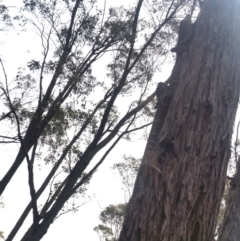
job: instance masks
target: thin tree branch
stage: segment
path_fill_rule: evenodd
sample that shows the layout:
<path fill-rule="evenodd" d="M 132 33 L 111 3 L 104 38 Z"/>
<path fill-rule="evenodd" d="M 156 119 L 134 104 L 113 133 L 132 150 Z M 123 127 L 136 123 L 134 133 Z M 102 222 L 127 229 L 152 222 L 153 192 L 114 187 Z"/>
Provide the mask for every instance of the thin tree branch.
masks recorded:
<path fill-rule="evenodd" d="M 54 220 L 54 221 L 61 216 L 67 213 L 74 211 L 78 211 L 78 207 L 79 208 L 86 204 L 90 202 L 92 200 L 88 200 L 90 201 L 87 201 L 83 203 L 80 205 L 78 205 L 78 206 L 66 211 L 61 213 L 57 216 L 56 217 Z"/>
<path fill-rule="evenodd" d="M 49 192 L 48 197 L 46 203 L 50 200 L 52 192 L 52 186 L 54 182 L 56 177 L 62 173 L 62 169 L 60 172 L 59 170 L 59 174 L 58 172 L 55 176 L 54 175 L 51 182 L 49 186 L 51 186 L 49 188 Z"/>
<path fill-rule="evenodd" d="M 37 200 L 46 188 L 49 182 L 52 178 L 64 159 L 65 157 L 76 141 L 81 135 L 88 125 L 91 120 L 98 110 L 102 105 L 111 95 L 112 90 L 110 88 L 105 95 L 103 99 L 103 100 L 100 101 L 91 114 L 86 120 L 79 131 L 68 145 L 63 152 L 61 156 L 52 169 L 44 181 L 39 189 L 36 194 L 36 195 Z M 22 225 L 28 214 L 31 209 L 31 203 L 29 203 L 22 214 L 12 230 L 9 235 L 6 241 L 11 241 L 15 236 L 18 231 Z"/>
<path fill-rule="evenodd" d="M 137 25 L 137 22 L 141 8 L 143 0 L 139 0 L 136 10 L 134 19 L 133 24 L 132 36 L 132 40 L 130 48 L 125 67 L 124 68 L 123 74 L 118 86 L 119 87 L 116 87 L 110 100 L 105 110 L 99 127 L 94 139 L 90 145 L 89 146 L 88 150 L 93 148 L 98 142 L 101 139 L 103 131 L 104 131 L 107 120 L 108 117 L 114 103 L 125 82 L 128 75 L 129 74 L 128 67 L 129 66 L 131 57 L 132 57 L 133 49 L 135 41 Z"/>
<path fill-rule="evenodd" d="M 50 28 L 49 33 L 46 40 L 47 41 L 47 45 L 45 48 L 44 43 L 42 38 L 42 45 L 44 49 L 44 51 L 43 56 L 44 54 L 43 60 L 41 66 L 40 74 L 39 89 L 39 104 L 37 105 L 40 105 L 42 98 L 42 93 L 43 89 L 42 84 L 43 76 L 43 72 L 46 64 L 46 60 L 48 55 L 50 45 L 49 44 L 51 34 L 51 30 Z"/>
<path fill-rule="evenodd" d="M 64 180 L 59 186 L 50 199 L 50 200 L 47 201 L 44 205 L 42 209 L 40 214 L 41 218 L 44 218 L 47 211 L 51 206 L 56 199 L 59 194 L 66 183 L 69 177 L 67 176 Z"/>
<path fill-rule="evenodd" d="M 36 199 L 36 195 L 34 185 L 33 168 L 33 164 L 30 159 L 25 147 L 22 136 L 21 137 L 20 122 L 18 116 L 14 108 L 11 100 L 9 95 L 8 86 L 8 82 L 6 73 L 2 60 L 0 59 L 1 66 L 4 73 L 6 85 L 6 91 L 3 87 L 2 90 L 3 90 L 8 101 L 12 112 L 16 120 L 18 135 L 19 141 L 20 139 L 21 147 L 25 154 L 26 159 L 28 164 L 28 168 L 29 180 L 28 178 L 29 183 L 30 193 L 32 201 L 33 213 L 33 218 L 34 222 L 38 220 L 38 212 Z"/>
<path fill-rule="evenodd" d="M 6 118 L 11 118 L 11 114 L 14 112 L 10 111 L 9 112 L 3 115 L 0 119 L 0 121 L 4 120 Z"/>
<path fill-rule="evenodd" d="M 8 139 L 17 140 L 17 137 L 12 137 L 4 136 L 0 135 L 0 138 L 4 138 Z"/>
<path fill-rule="evenodd" d="M 101 148 L 111 141 L 118 132 L 122 126 L 126 121 L 137 113 L 145 107 L 148 103 L 152 101 L 155 96 L 155 90 L 148 98 L 132 110 L 127 113 L 118 123 L 108 136 L 100 142 L 97 146 L 99 148 Z"/>
<path fill-rule="evenodd" d="M 180 2 L 168 17 L 168 15 L 171 8 L 171 5 L 168 10 L 168 11 L 164 20 L 159 26 L 152 34 L 150 38 L 148 40 L 144 45 L 140 52 L 135 59 L 129 68 L 129 72 L 131 71 L 139 60 L 140 58 L 148 47 L 152 42 L 156 36 L 157 34 L 162 28 L 166 23 L 170 21 L 177 11 L 181 6 L 181 4 Z"/>
<path fill-rule="evenodd" d="M 71 49 L 70 44 L 70 40 L 72 36 L 72 32 L 74 21 L 76 16 L 77 10 L 82 0 L 77 0 L 73 9 L 72 13 L 69 27 L 67 32 L 66 41 L 63 51 L 63 53 L 60 58 L 54 74 L 50 84 L 49 85 L 45 95 L 40 105 L 37 110 L 38 115 L 41 115 L 45 109 L 54 87 L 57 80 L 57 79 L 62 72 L 63 68 L 63 64 L 64 65 L 69 53 L 70 53 Z"/>
<path fill-rule="evenodd" d="M 79 187 L 89 180 L 96 171 L 98 167 L 102 164 L 105 159 L 111 151 L 117 144 L 121 139 L 127 132 L 126 132 L 130 126 L 131 125 L 130 123 L 126 129 L 127 130 L 118 136 L 118 137 L 110 147 L 105 153 L 97 164 L 93 167 L 91 171 L 82 178 L 81 181 L 74 186 L 72 193 L 75 193 Z"/>

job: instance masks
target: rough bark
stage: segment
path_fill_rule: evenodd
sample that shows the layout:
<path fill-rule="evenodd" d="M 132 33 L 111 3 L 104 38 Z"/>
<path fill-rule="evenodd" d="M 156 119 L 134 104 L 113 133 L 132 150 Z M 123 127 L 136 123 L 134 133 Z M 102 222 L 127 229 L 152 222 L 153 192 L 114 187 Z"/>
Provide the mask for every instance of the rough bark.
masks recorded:
<path fill-rule="evenodd" d="M 237 166 L 235 175 L 231 178 L 230 185 L 230 189 L 228 195 L 226 204 L 226 208 L 222 224 L 219 233 L 218 241 L 238 241 L 240 236 L 240 159 L 237 163 Z"/>
<path fill-rule="evenodd" d="M 139 171 L 132 197 L 127 208 L 126 215 L 119 241 L 212 241 L 216 224 L 217 216 L 223 191 L 230 152 L 231 138 L 239 98 L 240 60 L 240 50 L 239 46 L 240 38 L 240 4 L 238 0 L 205 0 L 200 13 L 196 21 L 193 39 L 189 51 L 184 54 L 178 87 L 170 106 L 154 150 L 142 164 Z"/>
<path fill-rule="evenodd" d="M 172 100 L 177 87 L 178 86 L 180 74 L 182 66 L 182 59 L 184 54 L 189 48 L 180 44 L 180 43 L 185 41 L 189 37 L 189 33 L 193 31 L 188 31 L 191 27 L 191 30 L 193 26 L 191 22 L 191 18 L 190 20 L 188 15 L 184 20 L 182 20 L 180 25 L 179 32 L 178 42 L 176 47 L 171 50 L 174 52 L 178 52 L 174 66 L 171 74 L 164 84 L 165 88 L 158 93 L 158 86 L 156 92 L 157 99 L 157 103 L 156 108 L 157 108 L 152 126 L 148 139 L 142 161 L 142 165 L 145 164 L 150 165 L 152 164 L 144 161 L 147 160 L 153 155 L 155 151 L 154 149 L 157 143 L 158 136 L 161 130 L 168 112 L 170 104 Z M 178 49 L 182 49 L 179 51 L 174 51 Z"/>

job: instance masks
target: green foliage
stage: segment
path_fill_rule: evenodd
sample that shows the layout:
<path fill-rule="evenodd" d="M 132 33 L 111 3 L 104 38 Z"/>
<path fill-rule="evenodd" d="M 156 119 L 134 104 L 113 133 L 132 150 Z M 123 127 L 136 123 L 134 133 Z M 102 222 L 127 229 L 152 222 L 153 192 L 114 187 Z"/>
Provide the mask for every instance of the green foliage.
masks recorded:
<path fill-rule="evenodd" d="M 141 159 L 134 158 L 133 156 L 128 156 L 124 155 L 123 157 L 124 161 L 113 165 L 113 170 L 117 170 L 122 180 L 122 188 L 124 192 L 126 203 L 130 197 L 132 193 L 133 188 L 138 171 L 140 166 L 141 160 Z"/>
<path fill-rule="evenodd" d="M 112 234 L 112 230 L 108 227 L 100 224 L 94 228 L 94 231 L 98 233 L 100 241 L 115 241 L 113 237 L 112 239 L 113 232 Z M 101 237 L 100 235 L 101 232 Z"/>
<path fill-rule="evenodd" d="M 27 68 L 28 66 L 29 70 L 34 72 L 34 70 L 38 70 L 42 67 L 41 66 L 39 61 L 31 60 L 31 61 L 27 63 Z"/>
<path fill-rule="evenodd" d="M 101 212 L 100 216 L 100 220 L 105 224 L 109 223 L 110 224 L 121 225 L 121 222 L 120 217 L 121 219 L 124 215 L 125 210 L 126 206 L 125 204 L 119 204 L 115 206 L 113 205 L 108 206 L 105 210 Z"/>
<path fill-rule="evenodd" d="M 98 235 L 100 241 L 117 241 L 121 230 L 124 216 L 127 204 L 128 201 L 132 193 L 133 188 L 138 170 L 140 166 L 141 159 L 137 159 L 131 156 L 123 156 L 124 161 L 113 165 L 113 170 L 116 170 L 120 176 L 122 180 L 123 189 L 125 197 L 126 203 L 122 204 L 114 205 L 110 205 L 107 207 L 100 213 L 99 218 L 102 223 L 95 227 L 94 230 Z"/>
<path fill-rule="evenodd" d="M 94 228 L 94 231 L 98 234 L 100 241 L 117 241 L 121 230 L 124 216 L 127 204 L 120 204 L 116 205 L 111 205 L 107 207 L 100 213 L 99 217 L 101 221 L 104 224 L 100 224 Z"/>
<path fill-rule="evenodd" d="M 9 10 L 7 6 L 3 5 L 0 5 L 0 31 L 2 31 L 6 29 L 8 28 L 6 27 L 10 27 L 12 26 L 12 22 L 11 18 L 9 14 Z"/>

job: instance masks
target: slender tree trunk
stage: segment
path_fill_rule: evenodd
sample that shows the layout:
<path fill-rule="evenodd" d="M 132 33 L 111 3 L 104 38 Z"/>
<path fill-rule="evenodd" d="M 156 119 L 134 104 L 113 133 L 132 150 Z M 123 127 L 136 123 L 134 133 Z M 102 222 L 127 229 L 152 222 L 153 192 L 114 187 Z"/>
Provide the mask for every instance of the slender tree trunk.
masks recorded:
<path fill-rule="evenodd" d="M 222 224 L 219 233 L 218 241 L 239 241 L 240 237 L 240 160 L 238 160 L 237 165 L 236 172 L 232 179 L 231 180 L 230 185 L 230 189 L 228 195 L 226 204 L 226 208 Z"/>
<path fill-rule="evenodd" d="M 179 79 L 179 83 L 158 138 L 153 154 L 148 156 L 141 165 L 136 182 L 133 194 L 128 205 L 122 231 L 119 240 L 120 241 L 212 241 L 225 182 L 227 166 L 230 154 L 231 139 L 234 121 L 238 104 L 240 79 L 240 4 L 239 0 L 205 0 L 194 27 L 194 36 L 189 51 L 182 56 L 182 67 Z"/>

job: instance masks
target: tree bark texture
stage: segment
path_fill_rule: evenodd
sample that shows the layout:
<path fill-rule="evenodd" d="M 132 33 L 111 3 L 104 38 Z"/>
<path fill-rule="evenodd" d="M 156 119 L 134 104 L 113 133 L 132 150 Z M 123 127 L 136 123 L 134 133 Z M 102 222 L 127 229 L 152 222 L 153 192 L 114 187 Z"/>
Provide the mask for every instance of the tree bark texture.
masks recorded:
<path fill-rule="evenodd" d="M 231 178 L 230 185 L 230 189 L 228 195 L 226 204 L 226 208 L 223 221 L 220 228 L 219 234 L 218 241 L 238 241 L 240 238 L 240 158 L 237 163 L 237 166 L 235 175 Z"/>
<path fill-rule="evenodd" d="M 171 102 L 169 109 L 152 154 L 144 158 L 138 174 L 133 193 L 128 205 L 122 231 L 120 235 L 119 241 L 212 241 L 221 199 L 225 182 L 227 166 L 230 154 L 231 138 L 239 97 L 240 73 L 240 4 L 238 0 L 205 0 L 200 13 L 194 25 L 194 36 L 188 51 L 183 54 L 178 87 Z"/>

